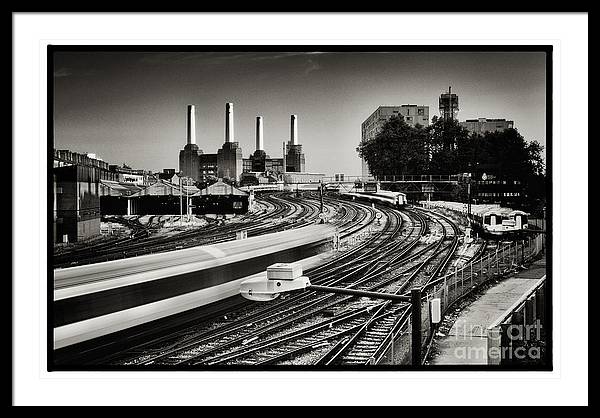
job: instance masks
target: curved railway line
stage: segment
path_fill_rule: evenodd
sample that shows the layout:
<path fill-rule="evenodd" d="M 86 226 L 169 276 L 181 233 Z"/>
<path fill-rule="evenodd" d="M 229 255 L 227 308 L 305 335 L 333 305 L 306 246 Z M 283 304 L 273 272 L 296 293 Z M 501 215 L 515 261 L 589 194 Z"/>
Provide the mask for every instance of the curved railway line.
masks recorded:
<path fill-rule="evenodd" d="M 206 364 L 275 364 L 306 353 L 310 353 L 316 348 L 334 346 L 313 364 L 367 364 L 376 350 L 384 341 L 390 329 L 408 312 L 406 303 L 394 304 L 371 300 L 357 303 L 352 297 L 342 297 L 336 306 L 341 310 L 341 317 L 327 318 L 286 335 L 277 335 L 272 339 L 252 347 L 239 348 L 235 351 L 209 360 Z M 392 293 L 399 294 L 411 283 L 415 282 L 417 275 L 424 265 L 440 253 L 441 239 L 440 244 L 430 245 L 410 257 L 404 258 L 405 252 L 394 255 L 388 263 L 408 263 L 409 267 L 402 273 L 386 277 L 382 268 L 371 269 L 362 278 L 344 287 L 370 291 L 381 290 L 391 283 L 395 283 L 410 271 L 409 277 L 399 281 L 403 284 Z"/>
<path fill-rule="evenodd" d="M 346 202 L 339 202 L 334 199 L 324 199 L 326 204 L 337 204 L 336 223 L 340 232 L 340 239 L 346 237 L 352 234 L 361 233 L 362 230 L 370 226 L 375 220 L 375 214 L 377 211 L 369 206 L 362 204 L 349 204 Z M 341 263 L 345 259 L 356 253 L 359 249 L 365 246 L 361 244 L 346 252 L 343 257 L 339 257 L 319 267 L 319 270 L 323 270 L 328 266 Z M 307 196 L 308 199 L 314 200 L 315 206 L 319 199 L 315 196 Z M 253 305 L 251 310 L 256 311 L 257 305 Z M 155 340 L 152 342 L 159 342 L 164 340 L 164 337 L 159 340 Z M 244 314 L 238 312 L 236 316 L 240 316 Z M 264 309 L 264 304 L 259 307 Z M 379 237 L 383 232 L 377 235 Z M 325 270 L 323 273 L 326 274 Z"/>
<path fill-rule="evenodd" d="M 377 355 L 390 332 L 406 322 L 409 304 L 385 302 L 339 295 L 318 293 L 309 289 L 282 296 L 279 300 L 259 305 L 255 304 L 232 313 L 226 319 L 213 320 L 166 335 L 104 359 L 108 364 L 173 366 L 184 365 L 255 365 L 296 363 L 305 364 L 368 364 Z M 326 263 L 305 272 L 313 284 L 404 294 L 413 285 L 423 286 L 445 271 L 458 246 L 460 231 L 452 220 L 436 213 L 419 210 L 399 211 L 383 206 L 377 209 L 385 214 L 386 221 L 383 227 L 358 244 Z M 333 206 L 340 203 L 338 218 L 341 236 L 349 236 L 369 226 L 375 218 L 373 207 L 355 202 L 351 204 L 325 196 L 324 203 Z M 438 237 L 431 242 L 422 240 L 433 228 Z M 318 197 L 310 194 L 304 200 L 318 202 Z"/>
<path fill-rule="evenodd" d="M 410 304 L 320 292 L 309 289 L 282 294 L 279 299 L 259 304 L 244 304 L 224 315 L 166 327 L 157 335 L 151 335 L 133 345 L 93 360 L 90 364 L 147 366 L 152 367 L 189 366 L 273 365 L 300 364 L 309 365 L 376 364 L 383 356 L 392 335 L 405 328 L 410 320 Z M 396 209 L 390 207 L 340 199 L 334 195 L 325 194 L 321 201 L 330 214 L 329 222 L 336 225 L 342 249 L 325 262 L 304 272 L 313 285 L 332 286 L 359 290 L 407 295 L 411 288 L 417 286 L 426 290 L 448 271 L 452 260 L 464 260 L 465 256 L 456 257 L 461 231 L 452 219 L 439 213 L 417 208 Z M 276 193 L 261 197 L 261 202 L 267 209 L 242 216 L 224 225 L 213 224 L 200 229 L 188 230 L 166 237 L 153 237 L 126 243 L 129 252 L 145 246 L 146 253 L 213 243 L 235 239 L 235 231 L 246 230 L 249 236 L 302 227 L 319 221 L 321 199 L 318 193 L 305 191 L 300 200 L 291 193 Z M 122 249 L 103 248 L 101 244 L 89 251 L 104 257 Z M 150 228 L 154 221 L 151 217 L 143 227 Z M 140 224 L 135 218 L 126 221 Z M 484 246 L 472 257 L 480 254 Z"/>

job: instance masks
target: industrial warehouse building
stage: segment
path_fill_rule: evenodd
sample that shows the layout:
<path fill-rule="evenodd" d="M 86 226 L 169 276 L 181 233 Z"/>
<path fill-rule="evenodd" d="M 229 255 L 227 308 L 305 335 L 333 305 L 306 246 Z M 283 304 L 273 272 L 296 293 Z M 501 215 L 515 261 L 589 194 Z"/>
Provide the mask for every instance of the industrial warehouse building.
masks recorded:
<path fill-rule="evenodd" d="M 106 180 L 100 180 L 100 214 L 105 215 L 109 214 L 114 215 L 125 215 L 134 211 L 128 198 L 126 198 L 138 192 L 144 188 L 135 184 Z"/>
<path fill-rule="evenodd" d="M 251 201 L 250 194 L 238 189 L 233 186 L 220 181 L 201 190 L 193 185 L 182 184 L 180 193 L 179 185 L 164 180 L 160 180 L 149 186 L 135 190 L 131 185 L 107 181 L 101 181 L 102 196 L 100 198 L 100 215 L 175 215 L 188 213 L 201 215 L 206 214 L 242 214 L 247 212 Z"/>
<path fill-rule="evenodd" d="M 101 215 L 177 215 L 181 213 L 200 214 L 242 214 L 247 212 L 252 200 L 252 195 L 220 181 L 201 190 L 194 185 L 192 179 L 182 177 L 170 170 L 164 173 L 165 180 L 153 176 L 149 178 L 140 172 L 134 173 L 123 170 L 110 169 L 108 164 L 99 159 L 65 150 L 54 150 L 53 182 L 54 200 L 54 220 L 53 224 L 54 242 L 75 242 L 91 238 L 100 234 Z"/>
<path fill-rule="evenodd" d="M 74 242 L 92 237 L 100 233 L 100 182 L 104 180 L 118 180 L 119 174 L 109 170 L 109 165 L 92 154 L 80 154 L 65 150 L 54 150 L 53 175 L 53 193 L 54 197 L 53 208 L 53 215 L 54 221 L 53 226 L 54 242 Z"/>
<path fill-rule="evenodd" d="M 186 185 L 184 182 L 181 186 L 181 193 L 179 184 L 163 180 L 159 180 L 154 183 L 144 188 L 135 189 L 127 184 L 103 181 L 101 184 L 102 196 L 100 197 L 101 207 L 101 215 L 172 215 L 179 214 L 182 207 L 184 214 L 187 201 L 200 190 L 193 185 Z"/>
<path fill-rule="evenodd" d="M 197 214 L 243 214 L 247 212 L 252 203 L 253 195 L 221 181 L 216 182 L 192 196 L 191 201 L 193 206 L 192 213 Z"/>

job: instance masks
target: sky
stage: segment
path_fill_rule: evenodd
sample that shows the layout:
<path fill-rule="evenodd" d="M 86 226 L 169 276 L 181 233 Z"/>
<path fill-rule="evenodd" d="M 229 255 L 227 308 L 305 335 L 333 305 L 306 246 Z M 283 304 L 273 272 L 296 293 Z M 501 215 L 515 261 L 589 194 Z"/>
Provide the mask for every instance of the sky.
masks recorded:
<path fill-rule="evenodd" d="M 307 52 L 108 52 L 56 51 L 54 58 L 54 118 L 55 148 L 94 154 L 111 164 L 127 164 L 134 168 L 160 171 L 164 168 L 178 168 L 178 156 L 186 141 L 186 109 L 188 104 L 196 104 L 196 143 L 206 153 L 215 153 L 224 143 L 225 103 L 234 103 L 235 141 L 239 142 L 245 159 L 255 150 L 255 116 L 263 116 L 265 152 L 274 158 L 281 158 L 283 142 L 290 139 L 290 114 L 298 114 L 298 137 L 306 157 L 306 171 L 314 173 L 360 175 L 361 167 L 356 148 L 361 139 L 361 124 L 378 106 L 412 104 L 429 106 L 430 118 L 439 114 L 438 97 L 450 87 L 459 97 L 459 121 L 482 117 L 511 119 L 527 141 L 536 140 L 545 146 L 546 102 L 545 54 L 541 52 Z"/>

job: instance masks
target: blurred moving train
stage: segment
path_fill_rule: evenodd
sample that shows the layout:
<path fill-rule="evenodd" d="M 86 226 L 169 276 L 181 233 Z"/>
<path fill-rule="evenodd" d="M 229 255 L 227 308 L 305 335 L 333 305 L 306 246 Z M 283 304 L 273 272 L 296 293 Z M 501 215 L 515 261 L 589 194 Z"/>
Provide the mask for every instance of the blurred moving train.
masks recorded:
<path fill-rule="evenodd" d="M 54 300 L 53 304 L 54 348 L 58 349 L 86 341 L 193 309 L 215 306 L 233 296 L 239 297 L 239 285 L 244 278 L 265 272 L 267 267 L 275 262 L 295 262 L 320 254 L 323 245 L 330 243 L 335 232 L 333 227 L 326 225 L 309 225 L 301 228 L 216 244 L 99 263 L 54 270 Z"/>
<path fill-rule="evenodd" d="M 508 208 L 503 208 L 496 204 L 471 205 L 471 213 L 469 217 L 468 212 L 468 206 L 466 203 L 442 201 L 422 201 L 421 204 L 427 208 L 443 208 L 459 212 L 470 218 L 473 229 L 485 235 L 496 237 L 517 237 L 528 231 L 528 213 L 520 210 L 515 210 Z"/>

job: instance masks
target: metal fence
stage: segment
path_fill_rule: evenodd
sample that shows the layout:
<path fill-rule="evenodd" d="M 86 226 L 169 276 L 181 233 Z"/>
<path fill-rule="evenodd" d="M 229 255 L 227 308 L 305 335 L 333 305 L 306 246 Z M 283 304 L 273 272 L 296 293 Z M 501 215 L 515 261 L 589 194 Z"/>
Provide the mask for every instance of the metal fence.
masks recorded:
<path fill-rule="evenodd" d="M 542 218 L 535 218 L 530 216 L 528 219 L 528 223 L 531 227 L 535 227 L 535 229 L 546 230 L 546 220 Z"/>
<path fill-rule="evenodd" d="M 460 300 L 490 280 L 497 278 L 514 271 L 521 266 L 531 261 L 543 251 L 545 243 L 545 237 L 542 233 L 533 237 L 500 245 L 495 252 L 488 253 L 460 267 L 453 270 L 442 277 L 433 279 L 423 287 L 423 295 L 421 310 L 421 343 L 424 348 L 430 343 L 435 329 L 430 318 L 430 300 L 440 298 L 442 316 Z M 411 356 L 410 348 L 412 327 L 410 315 L 400 319 L 388 337 L 388 342 L 373 361 L 378 364 L 403 364 L 410 362 Z"/>
<path fill-rule="evenodd" d="M 376 181 L 389 182 L 453 182 L 457 182 L 461 179 L 459 175 L 383 175 L 379 176 L 375 176 Z"/>

